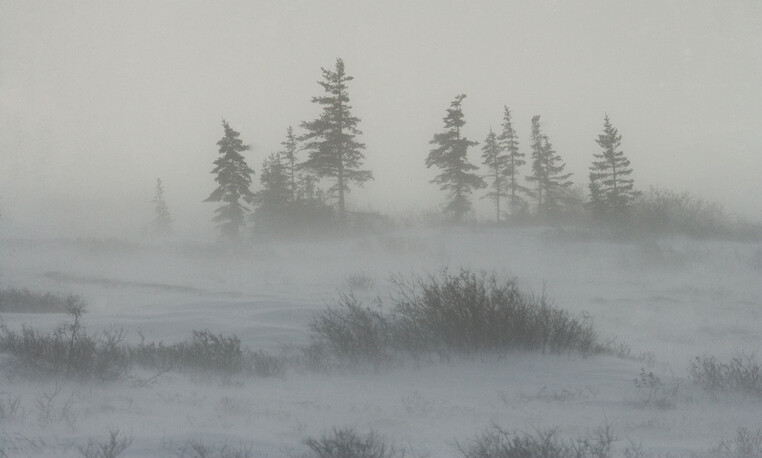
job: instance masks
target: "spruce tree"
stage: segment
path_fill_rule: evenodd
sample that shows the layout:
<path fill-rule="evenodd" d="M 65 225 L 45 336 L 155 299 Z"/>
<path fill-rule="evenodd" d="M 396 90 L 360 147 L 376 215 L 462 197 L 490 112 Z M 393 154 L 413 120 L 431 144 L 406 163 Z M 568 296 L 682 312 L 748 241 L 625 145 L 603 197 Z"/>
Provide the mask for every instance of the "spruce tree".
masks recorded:
<path fill-rule="evenodd" d="M 324 81 L 317 82 L 325 89 L 326 95 L 312 98 L 312 102 L 321 105 L 323 110 L 319 118 L 309 122 L 304 122 L 300 125 L 308 132 L 299 139 L 305 142 L 304 147 L 309 153 L 309 158 L 302 166 L 311 170 L 320 178 L 334 179 L 335 183 L 328 191 L 338 199 L 339 215 L 342 221 L 346 221 L 345 192 L 349 191 L 349 183 L 353 182 L 361 185 L 366 181 L 373 179 L 371 171 L 361 169 L 364 158 L 365 145 L 355 138 L 362 133 L 357 127 L 360 119 L 352 115 L 347 85 L 354 78 L 345 73 L 344 61 L 337 59 L 334 71 L 322 68 Z"/>
<path fill-rule="evenodd" d="M 257 205 L 254 215 L 254 220 L 257 225 L 261 225 L 269 229 L 280 227 L 292 203 L 292 191 L 290 185 L 290 175 L 288 171 L 288 163 L 284 163 L 279 153 L 273 153 L 263 161 L 260 176 L 261 189 L 255 195 L 254 201 Z"/>
<path fill-rule="evenodd" d="M 540 122 L 540 116 L 536 115 L 532 119 L 531 147 L 532 151 L 532 175 L 526 178 L 536 183 L 537 196 L 538 200 L 537 210 L 538 216 L 556 216 L 563 207 L 563 202 L 572 184 L 568 179 L 572 173 L 564 173 L 565 165 L 560 156 L 553 148 L 547 135 L 542 133 Z"/>
<path fill-rule="evenodd" d="M 487 185 L 482 178 L 473 172 L 478 167 L 470 163 L 467 156 L 469 147 L 479 143 L 469 140 L 461 134 L 461 129 L 465 124 L 464 115 L 462 109 L 462 101 L 466 96 L 462 94 L 453 99 L 444 119 L 445 131 L 434 135 L 429 144 L 437 145 L 430 151 L 426 161 L 427 168 L 435 166 L 441 170 L 440 174 L 430 182 L 440 184 L 440 189 L 448 191 L 451 198 L 445 208 L 445 212 L 450 214 L 454 221 L 462 221 L 464 217 L 471 209 L 471 203 L 468 196 L 475 189 L 483 188 Z"/>
<path fill-rule="evenodd" d="M 297 171 L 298 165 L 296 156 L 298 149 L 298 142 L 292 127 L 289 125 L 286 135 L 286 139 L 281 144 L 284 148 L 280 154 L 286 166 L 287 172 L 289 176 L 289 185 L 291 192 L 291 200 L 293 201 L 297 200 Z"/>
<path fill-rule="evenodd" d="M 482 149 L 483 164 L 487 166 L 489 170 L 487 177 L 490 181 L 488 185 L 489 193 L 485 196 L 491 199 L 495 202 L 496 222 L 500 221 L 500 198 L 507 196 L 506 185 L 508 184 L 504 175 L 505 170 L 508 166 L 509 157 L 503 154 L 501 154 L 502 150 L 498 142 L 497 136 L 491 129 L 485 140 Z"/>
<path fill-rule="evenodd" d="M 151 224 L 151 230 L 157 235 L 167 235 L 171 233 L 172 229 L 171 225 L 173 220 L 170 214 L 168 207 L 164 198 L 164 187 L 161 179 L 157 179 L 154 195 L 152 201 L 154 204 L 155 216 Z"/>
<path fill-rule="evenodd" d="M 504 115 L 502 127 L 502 131 L 498 138 L 501 148 L 507 155 L 508 159 L 504 170 L 504 174 L 507 178 L 508 182 L 507 184 L 509 192 L 509 205 L 512 214 L 525 211 L 526 206 L 526 202 L 521 194 L 529 194 L 529 190 L 525 187 L 519 184 L 519 168 L 527 163 L 524 159 L 525 155 L 519 151 L 519 147 L 518 136 L 512 125 L 510 109 L 506 106 L 504 108 Z"/>
<path fill-rule="evenodd" d="M 217 142 L 220 156 L 214 162 L 215 166 L 211 173 L 216 175 L 215 180 L 219 185 L 204 202 L 223 202 L 223 204 L 215 210 L 216 215 L 214 219 L 221 231 L 222 235 L 232 240 L 239 239 L 240 230 L 245 224 L 245 215 L 248 211 L 248 207 L 243 203 L 252 203 L 254 196 L 250 187 L 254 172 L 247 164 L 241 153 L 250 150 L 249 145 L 244 145 L 239 138 L 240 134 L 231 128 L 227 121 L 223 119 L 224 137 Z"/>
<path fill-rule="evenodd" d="M 602 219 L 612 219 L 626 216 L 632 208 L 634 200 L 637 194 L 633 187 L 635 181 L 629 176 L 633 173 L 629 161 L 620 149 L 622 137 L 611 123 L 609 117 L 605 114 L 603 133 L 599 135 L 596 142 L 603 150 L 599 153 L 594 153 L 595 160 L 591 164 L 589 173 L 590 205 L 595 216 Z"/>

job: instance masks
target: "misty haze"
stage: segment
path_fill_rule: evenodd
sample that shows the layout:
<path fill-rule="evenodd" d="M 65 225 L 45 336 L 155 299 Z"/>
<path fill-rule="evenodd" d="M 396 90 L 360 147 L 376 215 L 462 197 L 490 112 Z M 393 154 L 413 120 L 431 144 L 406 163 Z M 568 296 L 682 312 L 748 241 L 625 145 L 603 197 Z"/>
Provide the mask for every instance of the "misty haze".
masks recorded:
<path fill-rule="evenodd" d="M 320 1 L 266 2 L 35 2 L 0 0 L 0 457 L 762 457 L 762 202 L 758 177 L 762 168 L 762 4 L 751 1 L 709 2 Z"/>

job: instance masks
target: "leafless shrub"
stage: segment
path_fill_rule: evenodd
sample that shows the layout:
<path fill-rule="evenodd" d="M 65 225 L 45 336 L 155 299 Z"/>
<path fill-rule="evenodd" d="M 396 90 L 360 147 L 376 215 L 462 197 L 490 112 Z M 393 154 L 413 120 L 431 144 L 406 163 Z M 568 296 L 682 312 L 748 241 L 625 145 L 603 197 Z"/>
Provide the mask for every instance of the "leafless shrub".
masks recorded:
<path fill-rule="evenodd" d="M 481 352 L 500 352 L 512 349 L 557 353 L 575 351 L 585 354 L 603 351 L 588 315 L 575 316 L 552 305 L 545 295 L 538 297 L 521 290 L 515 279 L 500 283 L 496 276 L 462 269 L 454 275 L 444 269 L 438 276 L 418 277 L 409 280 L 398 276 L 391 278 L 395 287 L 394 310 L 399 318 L 397 342 L 402 342 L 406 350 L 469 354 Z"/>
<path fill-rule="evenodd" d="M 347 288 L 351 291 L 367 291 L 373 288 L 375 283 L 373 277 L 367 272 L 358 272 L 347 277 L 344 281 Z"/>
<path fill-rule="evenodd" d="M 60 326 L 50 333 L 41 333 L 28 326 L 23 327 L 20 334 L 0 323 L 0 352 L 11 354 L 13 365 L 19 370 L 38 376 L 62 376 L 67 378 L 109 381 L 122 379 L 128 371 L 130 364 L 128 352 L 122 342 L 123 336 L 121 330 L 109 330 L 97 335 L 88 335 L 81 322 L 85 304 L 73 302 L 67 311 L 71 318 L 71 322 Z"/>
<path fill-rule="evenodd" d="M 25 417 L 26 413 L 21 404 L 21 397 L 17 395 L 11 395 L 9 394 L 0 399 L 0 423 L 8 421 L 21 420 Z"/>
<path fill-rule="evenodd" d="M 103 441 L 97 442 L 93 440 L 89 440 L 87 446 L 78 448 L 81 454 L 84 458 L 115 458 L 122 454 L 131 444 L 133 439 L 122 435 L 119 430 L 113 430 L 109 432 L 109 438 Z"/>
<path fill-rule="evenodd" d="M 762 456 L 762 428 L 755 431 L 751 431 L 744 427 L 736 429 L 736 435 L 731 439 L 722 440 L 717 446 L 705 451 L 693 454 L 693 458 L 757 458 Z"/>
<path fill-rule="evenodd" d="M 203 370 L 224 375 L 229 375 L 240 372 L 244 367 L 244 351 L 241 346 L 240 339 L 236 336 L 226 336 L 213 333 L 209 330 L 193 330 L 191 340 L 170 345 L 142 342 L 130 350 L 132 359 L 138 364 L 144 367 L 162 370 Z"/>
<path fill-rule="evenodd" d="M 65 422 L 69 428 L 73 430 L 78 418 L 72 409 L 74 397 L 73 391 L 68 397 L 61 397 L 62 388 L 57 383 L 51 392 L 42 392 L 35 402 L 38 423 L 43 426 L 59 422 Z"/>
<path fill-rule="evenodd" d="M 646 407 L 652 406 L 661 409 L 668 409 L 675 408 L 676 404 L 677 393 L 679 388 L 678 384 L 667 385 L 657 376 L 651 371 L 647 372 L 641 367 L 641 372 L 638 378 L 633 380 L 634 385 L 639 389 L 642 395 L 638 402 L 641 406 Z"/>
<path fill-rule="evenodd" d="M 762 397 L 762 369 L 754 353 L 746 353 L 742 352 L 732 356 L 728 362 L 720 362 L 716 357 L 707 355 L 694 358 L 691 363 L 690 369 L 691 379 L 706 390 L 712 392 L 736 392 L 755 397 Z"/>
<path fill-rule="evenodd" d="M 245 444 L 241 443 L 236 446 L 227 443 L 213 444 L 207 444 L 197 440 L 190 440 L 185 443 L 176 449 L 176 456 L 179 458 L 246 458 L 255 457 L 252 444 Z"/>
<path fill-rule="evenodd" d="M 506 431 L 495 425 L 480 436 L 470 441 L 468 445 L 457 444 L 457 450 L 466 458 L 607 458 L 612 457 L 612 443 L 616 440 L 611 426 L 606 424 L 589 435 L 574 439 L 563 439 L 555 429 L 539 430 L 534 433 L 521 432 L 513 433 Z"/>
<path fill-rule="evenodd" d="M 312 352 L 315 357 L 317 352 L 327 347 L 333 355 L 352 363 L 367 362 L 377 365 L 383 364 L 392 358 L 392 345 L 393 333 L 392 324 L 382 312 L 362 305 L 352 293 L 340 293 L 338 307 L 331 307 L 317 315 L 309 325 L 313 340 Z"/>
<path fill-rule="evenodd" d="M 329 434 L 323 435 L 320 439 L 308 438 L 304 442 L 318 458 L 384 458 L 405 457 L 404 452 L 396 449 L 372 431 L 364 435 L 357 432 L 351 428 L 335 429 Z"/>
<path fill-rule="evenodd" d="M 646 235 L 682 234 L 692 237 L 700 238 L 715 237 L 726 237 L 744 239 L 759 239 L 762 235 L 762 230 L 760 226 L 730 216 L 719 204 L 703 200 L 688 193 L 680 193 L 668 190 L 656 188 L 651 188 L 648 192 L 641 195 L 636 202 L 630 226 L 635 233 Z"/>
<path fill-rule="evenodd" d="M 246 351 L 244 356 L 247 373 L 262 377 L 273 377 L 282 376 L 286 370 L 287 361 L 285 357 L 273 355 L 262 350 Z"/>

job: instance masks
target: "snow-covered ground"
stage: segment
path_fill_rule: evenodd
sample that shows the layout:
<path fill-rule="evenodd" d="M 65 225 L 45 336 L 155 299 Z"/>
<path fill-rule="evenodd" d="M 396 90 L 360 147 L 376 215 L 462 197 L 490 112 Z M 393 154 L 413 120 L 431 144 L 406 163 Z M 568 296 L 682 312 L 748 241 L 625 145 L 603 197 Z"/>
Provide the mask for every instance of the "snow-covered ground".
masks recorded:
<path fill-rule="evenodd" d="M 83 295 L 89 306 L 83 322 L 90 332 L 115 326 L 124 329 L 127 340 L 176 342 L 188 339 L 193 329 L 238 336 L 247 347 L 276 353 L 307 342 L 310 316 L 330 304 L 351 275 L 362 274 L 373 279 L 372 289 L 357 293 L 368 300 L 389 295 L 388 277 L 465 267 L 515 278 L 528 289 L 545 292 L 559 308 L 590 314 L 600 335 L 631 346 L 634 358 L 565 356 L 518 353 L 499 359 L 433 361 L 376 371 L 369 369 L 334 373 L 288 372 L 282 377 L 235 376 L 232 380 L 167 372 L 145 387 L 132 380 L 104 384 L 25 379 L 0 366 L 0 403 L 20 397 L 16 414 L 0 415 L 0 448 L 9 456 L 82 456 L 79 449 L 90 440 L 103 441 L 113 430 L 134 440 L 122 456 L 175 456 L 190 442 L 252 449 L 255 456 L 308 457 L 303 440 L 346 426 L 361 432 L 374 431 L 413 456 L 458 456 L 457 443 L 464 444 L 494 424 L 509 430 L 533 431 L 556 427 L 562 436 L 580 436 L 609 423 L 616 433 L 615 451 L 621 453 L 627 445 L 642 443 L 643 451 L 673 453 L 706 450 L 734 436 L 738 427 L 762 427 L 762 399 L 706 393 L 688 380 L 690 359 L 706 354 L 726 358 L 738 351 L 756 352 L 762 348 L 762 244 L 695 240 L 677 238 L 625 243 L 575 240 L 574 234 L 542 229 L 450 228 L 410 230 L 338 240 L 268 243 L 221 255 L 213 246 L 176 243 L 157 245 L 91 241 L 0 239 L 0 288 L 16 287 Z M 653 372 L 668 389 L 676 389 L 671 409 L 644 403 L 649 393 L 633 383 L 643 369 Z M 61 314 L 5 314 L 0 317 L 12 329 L 24 324 L 49 329 L 68 320 Z"/>

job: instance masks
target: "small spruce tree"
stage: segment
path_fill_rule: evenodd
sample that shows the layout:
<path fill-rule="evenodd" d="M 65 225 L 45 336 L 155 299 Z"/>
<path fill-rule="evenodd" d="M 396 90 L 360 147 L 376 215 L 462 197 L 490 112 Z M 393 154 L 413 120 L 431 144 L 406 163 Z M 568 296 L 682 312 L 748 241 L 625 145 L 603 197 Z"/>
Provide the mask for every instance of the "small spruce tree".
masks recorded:
<path fill-rule="evenodd" d="M 292 201 L 292 192 L 290 186 L 290 176 L 288 172 L 288 165 L 284 163 L 279 153 L 273 153 L 263 161 L 260 176 L 261 189 L 255 195 L 255 202 L 257 206 L 253 216 L 256 224 L 268 229 L 279 228 L 283 223 L 286 215 L 290 208 Z"/>
<path fill-rule="evenodd" d="M 154 234 L 164 236 L 170 234 L 172 231 L 172 218 L 165 200 L 164 195 L 165 190 L 161 179 L 157 179 L 154 194 L 152 201 L 154 205 L 155 215 L 151 225 L 151 229 Z"/>
<path fill-rule="evenodd" d="M 565 165 L 560 156 L 553 148 L 547 135 L 542 133 L 540 122 L 540 115 L 532 117 L 532 175 L 526 178 L 536 183 L 538 200 L 537 211 L 539 217 L 556 217 L 563 208 L 564 201 L 569 192 L 572 182 L 568 180 L 572 173 L 564 173 Z"/>
<path fill-rule="evenodd" d="M 215 180 L 219 185 L 204 202 L 223 202 L 223 204 L 215 210 L 216 215 L 214 219 L 221 231 L 222 235 L 231 240 L 237 240 L 240 235 L 240 230 L 245 224 L 245 215 L 248 211 L 248 207 L 244 204 L 253 202 L 254 195 L 250 189 L 252 178 L 254 172 L 247 164 L 241 153 L 247 151 L 251 148 L 239 139 L 240 134 L 231 128 L 227 121 L 223 119 L 224 137 L 217 142 L 220 156 L 214 162 L 215 166 L 211 173 L 215 174 Z"/>
<path fill-rule="evenodd" d="M 487 188 L 490 190 L 485 197 L 492 199 L 495 202 L 496 222 L 500 222 L 500 207 L 501 197 L 507 197 L 507 181 L 504 175 L 505 170 L 508 166 L 509 157 L 503 154 L 501 154 L 502 150 L 498 142 L 497 136 L 491 129 L 485 140 L 482 147 L 482 152 L 483 164 L 488 167 L 489 172 L 486 177 L 490 181 Z"/>
<path fill-rule="evenodd" d="M 473 190 L 483 188 L 486 184 L 482 178 L 474 172 L 478 167 L 470 163 L 467 156 L 469 147 L 479 144 L 462 136 L 461 129 L 465 124 L 464 115 L 462 109 L 462 102 L 466 95 L 461 93 L 451 103 L 446 115 L 443 119 L 446 131 L 434 135 L 429 144 L 436 145 L 429 153 L 426 159 L 427 168 L 435 166 L 442 171 L 430 182 L 438 184 L 441 189 L 449 192 L 450 200 L 445 208 L 445 212 L 451 215 L 454 221 L 460 222 L 471 209 L 471 204 L 469 197 Z"/>
<path fill-rule="evenodd" d="M 605 114 L 603 133 L 598 136 L 596 142 L 603 150 L 599 153 L 594 153 L 594 160 L 590 167 L 589 180 L 590 199 L 589 204 L 593 213 L 597 218 L 605 220 L 617 220 L 629 215 L 634 203 L 637 193 L 634 189 L 634 181 L 630 176 L 633 170 L 630 166 L 630 162 L 620 149 L 622 137 L 611 123 L 609 117 Z"/>
<path fill-rule="evenodd" d="M 527 204 L 522 195 L 530 195 L 529 189 L 519 183 L 519 168 L 527 163 L 524 159 L 525 154 L 520 152 L 519 147 L 518 136 L 512 125 L 511 114 L 510 109 L 506 106 L 504 109 L 504 115 L 502 127 L 502 131 L 498 138 L 501 148 L 507 155 L 508 159 L 504 169 L 504 174 L 507 178 L 507 185 L 509 193 L 509 206 L 512 215 L 519 212 L 523 213 L 526 209 Z"/>
<path fill-rule="evenodd" d="M 298 164 L 297 159 L 298 145 L 298 141 L 291 126 L 289 126 L 286 135 L 286 139 L 280 144 L 285 148 L 279 153 L 285 163 L 286 170 L 289 176 L 289 185 L 291 192 L 291 201 L 297 201 L 297 192 Z"/>

